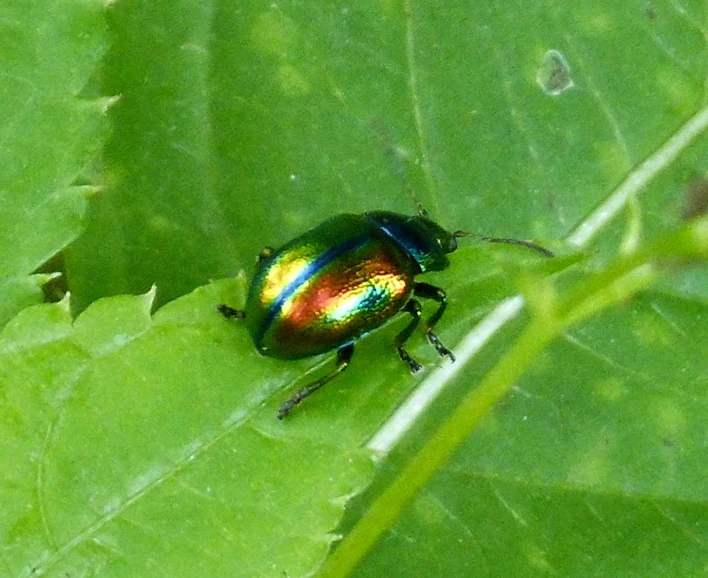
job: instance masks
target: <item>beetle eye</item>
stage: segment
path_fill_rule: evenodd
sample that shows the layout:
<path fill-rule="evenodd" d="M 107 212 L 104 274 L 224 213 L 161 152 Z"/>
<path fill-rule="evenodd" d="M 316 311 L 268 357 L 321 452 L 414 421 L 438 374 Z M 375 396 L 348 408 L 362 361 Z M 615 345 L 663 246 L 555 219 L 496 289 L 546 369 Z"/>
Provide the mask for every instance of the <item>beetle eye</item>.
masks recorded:
<path fill-rule="evenodd" d="M 452 252 L 456 250 L 458 246 L 457 239 L 455 236 L 451 236 L 449 239 L 447 251 L 448 253 Z"/>

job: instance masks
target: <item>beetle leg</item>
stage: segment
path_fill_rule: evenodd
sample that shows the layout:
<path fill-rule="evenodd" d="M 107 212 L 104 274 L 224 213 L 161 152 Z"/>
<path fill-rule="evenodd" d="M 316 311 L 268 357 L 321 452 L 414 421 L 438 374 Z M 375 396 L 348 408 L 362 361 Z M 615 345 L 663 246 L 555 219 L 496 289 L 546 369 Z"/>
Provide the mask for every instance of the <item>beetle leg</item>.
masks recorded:
<path fill-rule="evenodd" d="M 408 364 L 409 368 L 412 373 L 416 373 L 422 369 L 422 365 L 410 356 L 403 346 L 410 337 L 420 322 L 421 316 L 421 304 L 417 301 L 411 298 L 406 305 L 403 310 L 411 314 L 413 318 L 407 327 L 396 336 L 394 344 L 401 359 Z"/>
<path fill-rule="evenodd" d="M 294 407 L 300 403 L 307 397 L 341 373 L 348 367 L 354 352 L 354 345 L 350 343 L 339 348 L 337 352 L 336 368 L 332 372 L 296 391 L 280 408 L 277 417 L 281 420 L 285 418 L 291 411 Z"/>
<path fill-rule="evenodd" d="M 241 319 L 245 318 L 245 311 L 235 309 L 225 304 L 219 304 L 216 309 L 223 314 L 225 318 Z"/>
<path fill-rule="evenodd" d="M 449 357 L 453 363 L 455 360 L 455 356 L 449 349 L 444 346 L 432 329 L 442 316 L 447 306 L 446 294 L 443 289 L 426 283 L 416 283 L 414 287 L 414 294 L 419 297 L 434 300 L 440 304 L 437 310 L 427 321 L 427 336 L 429 341 L 440 355 Z"/>
<path fill-rule="evenodd" d="M 216 307 L 226 318 L 230 318 L 241 319 L 245 318 L 245 311 L 235 309 L 225 304 L 221 304 Z M 257 263 L 260 264 L 271 256 L 275 250 L 273 247 L 268 246 L 263 248 L 257 257 Z"/>
<path fill-rule="evenodd" d="M 261 263 L 267 259 L 275 252 L 274 248 L 270 246 L 265 246 L 261 251 L 257 257 L 257 264 Z"/>

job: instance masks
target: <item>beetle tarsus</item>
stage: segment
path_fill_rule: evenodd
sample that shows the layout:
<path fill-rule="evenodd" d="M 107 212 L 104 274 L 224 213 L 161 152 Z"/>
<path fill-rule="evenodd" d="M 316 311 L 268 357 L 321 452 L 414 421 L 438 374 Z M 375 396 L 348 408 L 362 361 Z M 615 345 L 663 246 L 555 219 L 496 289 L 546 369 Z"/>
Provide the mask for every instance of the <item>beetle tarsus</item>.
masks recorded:
<path fill-rule="evenodd" d="M 354 349 L 354 345 L 350 343 L 338 348 L 337 353 L 336 367 L 332 372 L 298 390 L 285 402 L 281 406 L 278 412 L 277 416 L 279 420 L 283 420 L 291 412 L 294 407 L 302 402 L 307 397 L 344 371 L 348 366 L 353 355 Z"/>
<path fill-rule="evenodd" d="M 416 373 L 424 368 L 422 365 L 409 355 L 409 353 L 402 347 L 398 347 L 397 350 L 399 355 L 402 360 L 408 364 L 411 373 Z"/>
<path fill-rule="evenodd" d="M 277 416 L 279 420 L 283 420 L 291 411 L 294 407 L 302 401 L 306 395 L 297 395 L 302 393 L 303 390 L 299 390 L 298 392 L 284 403 L 283 403 L 278 412 Z"/>
<path fill-rule="evenodd" d="M 446 347 L 442 343 L 436 334 L 429 329 L 427 333 L 428 340 L 433 346 L 441 357 L 447 356 L 451 362 L 455 362 L 456 358 L 454 354 Z"/>
<path fill-rule="evenodd" d="M 235 309 L 225 304 L 219 304 L 216 309 L 223 314 L 222 315 L 226 318 L 242 319 L 245 318 L 245 311 Z"/>

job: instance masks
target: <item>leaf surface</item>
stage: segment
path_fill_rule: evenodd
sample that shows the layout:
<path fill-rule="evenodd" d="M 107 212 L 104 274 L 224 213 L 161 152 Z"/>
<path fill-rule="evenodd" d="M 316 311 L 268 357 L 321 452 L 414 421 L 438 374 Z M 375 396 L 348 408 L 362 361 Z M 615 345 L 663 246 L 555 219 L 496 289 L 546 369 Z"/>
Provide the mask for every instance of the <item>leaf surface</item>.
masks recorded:
<path fill-rule="evenodd" d="M 102 3 L 95 1 L 73 2 L 44 2 L 9 0 L 0 9 L 0 116 L 3 120 L 0 130 L 0 275 L 2 323 L 27 304 L 41 301 L 37 284 L 42 277 L 26 277 L 80 234 L 87 196 L 92 190 L 88 187 L 75 186 L 76 180 L 92 155 L 98 151 L 107 131 L 104 113 L 108 100 L 83 98 L 81 93 L 107 45 Z"/>

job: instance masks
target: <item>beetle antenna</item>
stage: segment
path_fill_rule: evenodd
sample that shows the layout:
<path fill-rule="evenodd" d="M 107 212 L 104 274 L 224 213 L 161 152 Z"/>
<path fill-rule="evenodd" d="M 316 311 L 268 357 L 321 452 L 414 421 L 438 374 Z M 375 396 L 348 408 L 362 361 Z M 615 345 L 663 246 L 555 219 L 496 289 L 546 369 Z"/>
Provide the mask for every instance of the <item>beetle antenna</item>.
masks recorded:
<path fill-rule="evenodd" d="M 418 215 L 422 217 L 429 218 L 429 216 L 428 212 L 420 202 L 416 202 L 417 207 Z"/>
<path fill-rule="evenodd" d="M 467 237 L 476 239 L 482 241 L 494 243 L 502 243 L 523 246 L 536 251 L 547 257 L 552 257 L 556 256 L 553 252 L 533 242 L 510 238 L 501 238 L 486 236 L 460 231 L 456 231 L 452 233 L 452 237 L 456 238 Z"/>
<path fill-rule="evenodd" d="M 428 218 L 428 213 L 418 198 L 414 188 L 407 176 L 405 166 L 404 160 L 406 156 L 406 152 L 401 147 L 395 146 L 389 146 L 389 153 L 396 172 L 401 180 L 406 194 L 409 196 L 416 206 L 418 215 L 424 217 Z"/>
<path fill-rule="evenodd" d="M 386 143 L 389 156 L 392 164 L 396 173 L 401 180 L 405 193 L 409 196 L 416 206 L 418 215 L 424 217 L 429 218 L 428 213 L 418 198 L 415 190 L 407 175 L 405 164 L 408 154 L 401 146 L 396 145 L 394 141 L 390 135 L 379 132 L 379 137 Z"/>
<path fill-rule="evenodd" d="M 427 211 L 417 197 L 415 190 L 407 175 L 406 164 L 409 154 L 404 147 L 397 145 L 393 135 L 376 119 L 372 121 L 364 121 L 365 126 L 367 126 L 384 146 L 387 154 L 389 157 L 394 170 L 402 182 L 405 193 L 411 198 L 417 209 L 418 216 L 429 218 Z"/>

